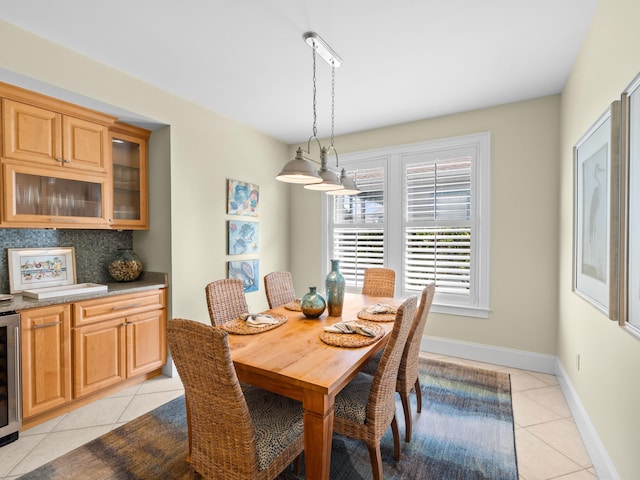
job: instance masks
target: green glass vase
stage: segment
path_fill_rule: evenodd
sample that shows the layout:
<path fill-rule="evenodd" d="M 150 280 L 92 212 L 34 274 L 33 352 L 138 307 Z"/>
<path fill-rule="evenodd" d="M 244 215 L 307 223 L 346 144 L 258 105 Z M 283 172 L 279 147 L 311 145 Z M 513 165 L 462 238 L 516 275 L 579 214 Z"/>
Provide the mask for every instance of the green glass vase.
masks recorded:
<path fill-rule="evenodd" d="M 323 297 L 316 291 L 316 287 L 309 287 L 309 292 L 302 297 L 300 304 L 302 313 L 308 318 L 318 318 L 324 311 L 326 307 L 326 303 Z"/>
<path fill-rule="evenodd" d="M 328 315 L 332 317 L 340 317 L 342 314 L 345 286 L 345 280 L 339 270 L 339 260 L 331 260 L 331 270 L 327 276 L 325 281 L 327 302 Z"/>

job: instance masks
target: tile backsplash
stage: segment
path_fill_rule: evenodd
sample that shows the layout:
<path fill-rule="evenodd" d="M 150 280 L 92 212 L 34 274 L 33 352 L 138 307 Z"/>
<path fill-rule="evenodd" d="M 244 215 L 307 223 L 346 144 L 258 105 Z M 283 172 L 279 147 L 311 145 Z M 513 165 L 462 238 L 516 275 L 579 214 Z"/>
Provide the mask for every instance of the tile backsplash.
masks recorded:
<path fill-rule="evenodd" d="M 77 283 L 104 283 L 113 281 L 109 276 L 107 270 L 107 264 L 111 256 L 120 248 L 133 248 L 133 231 L 125 231 L 95 230 L 34 229 L 0 229 L 0 243 L 2 250 L 0 260 L 0 293 L 8 293 L 10 289 L 9 281 L 7 248 L 37 248 L 66 247 L 73 246 L 75 250 L 76 276 Z"/>

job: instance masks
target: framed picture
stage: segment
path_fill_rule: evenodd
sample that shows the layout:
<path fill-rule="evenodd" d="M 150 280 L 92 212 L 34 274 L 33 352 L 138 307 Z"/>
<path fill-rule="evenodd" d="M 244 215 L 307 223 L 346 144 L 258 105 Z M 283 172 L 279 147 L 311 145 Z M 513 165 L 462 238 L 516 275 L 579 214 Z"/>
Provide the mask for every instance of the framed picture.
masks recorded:
<path fill-rule="evenodd" d="M 76 284 L 75 256 L 74 247 L 57 247 L 55 248 L 40 248 L 8 249 L 8 260 L 10 287 L 10 293 L 19 293 L 24 290 Z"/>
<path fill-rule="evenodd" d="M 228 255 L 251 254 L 258 253 L 258 241 L 259 237 L 258 224 L 257 222 L 240 221 L 230 220 L 228 223 Z"/>
<path fill-rule="evenodd" d="M 255 259 L 248 259 L 250 260 L 232 261 L 228 262 L 228 272 L 227 277 L 240 279 L 242 281 L 245 293 L 256 291 L 259 289 L 259 260 Z"/>
<path fill-rule="evenodd" d="M 637 207 L 640 201 L 640 77 L 639 74 L 623 92 L 621 97 L 622 123 L 622 146 L 623 158 L 621 162 L 621 216 L 621 252 L 619 277 L 620 291 L 620 310 L 619 325 L 632 328 L 636 334 L 640 334 L 640 263 L 640 211 Z"/>
<path fill-rule="evenodd" d="M 257 185 L 236 180 L 228 179 L 227 204 L 227 213 L 231 215 L 253 216 L 258 217 L 259 197 L 259 187 Z"/>
<path fill-rule="evenodd" d="M 573 283 L 574 291 L 608 315 L 617 316 L 616 304 L 612 305 L 610 299 L 617 295 L 617 261 L 611 262 L 610 254 L 617 255 L 619 204 L 611 201 L 618 193 L 619 144 L 620 124 L 620 102 L 615 101 L 575 145 L 574 150 L 574 238 Z"/>

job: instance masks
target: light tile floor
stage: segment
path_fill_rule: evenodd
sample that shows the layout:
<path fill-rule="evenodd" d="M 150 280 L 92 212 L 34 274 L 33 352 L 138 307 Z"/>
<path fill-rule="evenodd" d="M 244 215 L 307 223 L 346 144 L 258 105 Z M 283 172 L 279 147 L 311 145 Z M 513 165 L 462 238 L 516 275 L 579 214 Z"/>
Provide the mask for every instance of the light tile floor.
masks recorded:
<path fill-rule="evenodd" d="M 517 457 L 520 480 L 595 480 L 597 477 L 555 376 L 429 353 L 430 357 L 477 367 L 507 372 L 511 377 Z M 0 480 L 12 480 L 85 443 L 182 394 L 184 390 L 179 379 L 160 376 L 134 386 L 20 433 L 19 440 L 0 448 Z"/>

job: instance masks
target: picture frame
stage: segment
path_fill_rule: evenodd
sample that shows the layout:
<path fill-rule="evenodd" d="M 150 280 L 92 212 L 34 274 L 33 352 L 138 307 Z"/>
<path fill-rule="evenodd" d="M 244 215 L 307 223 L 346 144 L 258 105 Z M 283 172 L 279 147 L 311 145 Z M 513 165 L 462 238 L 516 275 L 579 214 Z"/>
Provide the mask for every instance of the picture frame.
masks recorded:
<path fill-rule="evenodd" d="M 258 222 L 229 220 L 228 223 L 228 255 L 254 254 L 258 253 L 259 243 L 259 226 Z"/>
<path fill-rule="evenodd" d="M 10 293 L 20 293 L 25 290 L 67 285 L 72 285 L 76 283 L 75 253 L 74 247 L 55 247 L 51 248 L 7 248 L 9 273 Z"/>
<path fill-rule="evenodd" d="M 235 278 L 242 281 L 244 292 L 247 293 L 259 290 L 259 259 L 246 259 L 246 260 L 232 261 L 227 262 L 227 278 Z"/>
<path fill-rule="evenodd" d="M 619 261 L 617 260 L 619 239 L 619 198 L 620 128 L 620 101 L 614 101 L 574 146 L 574 246 L 573 269 L 573 291 L 613 319 L 618 318 L 618 273 Z"/>
<path fill-rule="evenodd" d="M 635 335 L 640 336 L 640 267 L 637 262 L 640 261 L 640 212 L 637 208 L 631 209 L 630 205 L 637 205 L 640 200 L 640 138 L 640 73 L 621 94 L 621 149 L 622 155 L 620 173 L 620 200 L 621 210 L 619 275 L 618 282 L 620 286 L 619 305 L 620 314 L 618 320 L 620 326 L 630 329 Z"/>
<path fill-rule="evenodd" d="M 228 179 L 227 186 L 227 213 L 230 215 L 250 216 L 257 217 L 259 209 L 259 186 L 255 184 L 240 181 L 231 179 Z"/>

